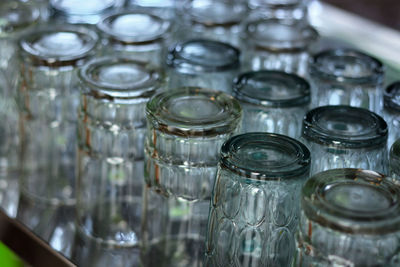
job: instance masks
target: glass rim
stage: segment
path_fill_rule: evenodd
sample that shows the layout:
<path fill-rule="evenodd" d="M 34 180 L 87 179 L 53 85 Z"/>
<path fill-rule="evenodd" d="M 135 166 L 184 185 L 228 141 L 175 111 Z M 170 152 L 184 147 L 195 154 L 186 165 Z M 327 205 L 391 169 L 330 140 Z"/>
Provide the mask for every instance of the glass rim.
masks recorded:
<path fill-rule="evenodd" d="M 69 16 L 79 15 L 82 16 L 89 15 L 87 16 L 100 14 L 106 12 L 111 9 L 117 7 L 122 6 L 124 2 L 123 0 L 114 0 L 108 5 L 101 9 L 92 11 L 93 12 L 74 12 L 73 10 L 69 10 L 62 7 L 61 2 L 62 4 L 62 0 L 50 0 L 49 3 L 50 8 L 57 12 L 61 13 L 62 15 Z"/>
<path fill-rule="evenodd" d="M 384 91 L 384 108 L 387 108 L 391 110 L 396 110 L 394 111 L 400 112 L 400 100 L 397 104 L 395 101 L 393 101 L 396 96 L 399 96 L 400 98 L 400 81 L 396 81 L 387 86 Z"/>
<path fill-rule="evenodd" d="M 302 51 L 307 50 L 310 45 L 318 40 L 319 34 L 317 30 L 310 25 L 306 25 L 302 23 L 291 21 L 284 21 L 280 19 L 274 18 L 270 18 L 266 19 L 260 19 L 248 22 L 245 26 L 245 31 L 247 36 L 252 39 L 253 42 L 255 42 L 255 48 L 258 50 L 263 50 L 271 52 L 288 53 L 297 53 Z M 286 27 L 292 31 L 292 32 L 301 33 L 302 37 L 297 39 L 291 40 L 281 40 L 277 39 L 274 35 L 269 36 L 257 37 L 257 33 L 250 30 L 252 27 L 256 27 L 261 24 L 269 24 L 278 25 Z"/>
<path fill-rule="evenodd" d="M 233 46 L 227 43 L 212 40 L 204 39 L 192 39 L 177 43 L 174 47 L 170 47 L 167 55 L 166 64 L 169 67 L 177 70 L 183 73 L 196 73 L 207 72 L 205 73 L 214 72 L 220 72 L 227 71 L 238 68 L 240 65 L 240 50 Z M 225 64 L 217 65 L 209 65 L 201 64 L 197 62 L 182 56 L 181 53 L 185 46 L 194 43 L 194 44 L 199 43 L 201 44 L 219 46 L 232 51 L 234 59 L 232 61 Z"/>
<path fill-rule="evenodd" d="M 333 169 L 318 173 L 307 180 L 302 189 L 301 194 L 301 204 L 303 212 L 308 219 L 323 226 L 343 232 L 354 234 L 384 234 L 400 230 L 400 188 L 392 179 L 374 171 L 352 168 L 344 168 L 342 169 Z M 376 210 L 356 210 L 346 207 L 326 198 L 330 190 L 339 186 L 362 187 L 374 190 L 379 194 L 386 194 L 392 197 L 389 207 Z"/>
<path fill-rule="evenodd" d="M 223 92 L 199 87 L 183 87 L 157 93 L 148 102 L 146 106 L 146 114 L 148 122 L 152 125 L 154 129 L 173 135 L 188 137 L 214 136 L 233 132 L 238 127 L 242 114 L 242 110 L 238 101 L 229 95 Z M 171 108 L 166 105 L 171 104 L 178 103 L 177 100 L 185 101 L 189 99 L 195 99 L 200 97 L 207 101 L 209 101 L 218 106 L 221 110 L 214 116 L 209 116 L 206 118 L 194 119 L 192 118 L 178 117 L 174 114 L 171 114 Z"/>
<path fill-rule="evenodd" d="M 372 56 L 366 54 L 360 51 L 354 49 L 344 48 L 338 49 L 330 49 L 319 52 L 309 59 L 309 63 L 310 75 L 318 77 L 320 79 L 342 83 L 358 84 L 375 83 L 379 83 L 383 81 L 384 71 L 385 68 L 382 62 L 378 59 Z M 369 63 L 373 63 L 375 67 L 371 68 L 371 74 L 366 76 L 358 77 L 337 76 L 337 75 L 323 71 L 319 63 L 322 59 L 330 56 L 340 57 L 347 56 L 351 56 L 356 58 L 361 59 Z"/>
<path fill-rule="evenodd" d="M 234 79 L 232 95 L 240 101 L 247 103 L 252 104 L 268 107 L 277 107 L 275 108 L 284 107 L 293 107 L 302 106 L 310 104 L 311 99 L 310 92 L 310 84 L 303 78 L 295 74 L 272 70 L 262 70 L 258 71 L 252 71 L 243 73 L 238 76 Z M 292 98 L 278 99 L 262 99 L 256 98 L 251 95 L 243 93 L 245 90 L 246 85 L 246 81 L 257 75 L 262 75 L 271 79 L 273 81 L 274 77 L 281 76 L 281 80 L 289 80 L 293 81 L 294 85 L 298 87 L 301 92 L 298 96 Z"/>
<path fill-rule="evenodd" d="M 388 134 L 388 126 L 382 117 L 372 111 L 362 108 L 340 105 L 335 106 L 323 106 L 315 108 L 307 112 L 303 120 L 302 131 L 302 135 L 305 139 L 319 144 L 333 146 L 333 147 L 354 148 L 367 148 L 381 145 L 387 142 Z M 319 125 L 319 121 L 323 115 L 329 115 L 333 113 L 345 117 L 351 114 L 360 118 L 365 118 L 369 119 L 369 125 L 373 127 L 367 132 L 353 135 L 335 133 L 331 129 L 323 128 Z"/>
<path fill-rule="evenodd" d="M 39 22 L 40 18 L 40 12 L 39 8 L 35 6 L 31 3 L 24 2 L 14 0 L 16 1 L 6 1 L 2 2 L 2 7 L 4 6 L 3 5 L 11 7 L 10 9 L 17 10 L 20 12 L 29 12 L 30 17 L 29 18 L 25 16 L 23 17 L 24 21 L 19 21 L 15 22 L 11 21 L 8 21 L 8 23 L 0 26 L 0 34 L 4 34 L 11 33 L 28 28 L 28 27 L 33 25 Z M 17 8 L 13 5 L 17 4 L 18 6 Z"/>
<path fill-rule="evenodd" d="M 119 56 L 120 57 L 110 56 L 95 58 L 89 61 L 80 68 L 78 72 L 78 77 L 84 86 L 83 89 L 87 88 L 99 98 L 114 99 L 114 98 L 121 99 L 144 98 L 148 98 L 153 95 L 155 91 L 159 89 L 163 85 L 164 74 L 157 68 L 152 65 L 148 62 L 140 61 L 132 58 Z M 136 83 L 129 86 L 125 85 L 116 85 L 109 83 L 106 84 L 101 82 L 94 81 L 91 77 L 90 73 L 102 67 L 113 66 L 119 64 L 130 64 L 136 66 L 149 74 L 149 78 L 141 83 Z"/>
<path fill-rule="evenodd" d="M 27 54 L 29 59 L 33 60 L 36 65 L 40 65 L 58 67 L 64 66 L 75 65 L 81 60 L 86 58 L 92 54 L 98 44 L 99 38 L 96 32 L 82 25 L 71 24 L 67 25 L 55 24 L 57 25 L 41 25 L 33 29 L 27 34 L 22 37 L 19 41 L 19 46 L 23 52 L 23 53 Z M 90 39 L 89 43 L 76 54 L 72 55 L 56 55 L 54 56 L 42 55 L 41 52 L 36 50 L 30 43 L 36 40 L 42 36 L 48 34 L 57 33 L 60 32 L 66 32 L 73 33 L 77 35 L 84 36 Z"/>
<path fill-rule="evenodd" d="M 219 162 L 221 167 L 248 179 L 255 180 L 270 180 L 279 181 L 283 179 L 287 179 L 298 178 L 303 175 L 307 174 L 310 170 L 311 156 L 309 149 L 305 145 L 298 141 L 285 135 L 263 132 L 252 132 L 233 136 L 224 143 L 221 148 L 221 156 Z M 241 166 L 237 163 L 243 160 L 243 159 L 237 157 L 236 153 L 242 148 L 248 145 L 254 145 L 258 147 L 262 145 L 282 151 L 283 150 L 289 154 L 290 153 L 296 157 L 295 159 L 285 164 L 274 166 L 268 166 L 268 169 L 253 169 L 248 164 Z"/>
<path fill-rule="evenodd" d="M 151 13 L 152 12 L 148 12 L 141 10 L 128 10 L 126 11 L 115 12 L 107 16 L 103 17 L 100 21 L 96 26 L 99 31 L 102 34 L 107 36 L 113 40 L 121 43 L 127 45 L 133 45 L 137 44 L 138 45 L 147 44 L 159 41 L 165 38 L 162 36 L 171 29 L 171 23 L 168 21 L 158 16 Z M 111 28 L 108 23 L 121 16 L 125 16 L 128 15 L 145 15 L 151 18 L 155 21 L 158 21 L 161 25 L 162 30 L 157 33 L 152 35 L 138 36 L 134 36 L 134 37 L 126 35 L 125 36 L 114 32 Z"/>

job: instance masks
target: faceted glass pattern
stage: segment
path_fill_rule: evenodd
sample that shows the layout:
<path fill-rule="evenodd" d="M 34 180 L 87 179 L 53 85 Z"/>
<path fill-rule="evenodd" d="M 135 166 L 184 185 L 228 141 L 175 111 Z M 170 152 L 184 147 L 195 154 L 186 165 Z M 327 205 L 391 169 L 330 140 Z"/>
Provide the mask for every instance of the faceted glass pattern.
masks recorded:
<path fill-rule="evenodd" d="M 296 256 L 293 266 L 398 266 L 400 262 L 400 234 L 399 230 L 400 218 L 400 189 L 387 177 L 375 172 L 359 169 L 336 169 L 319 173 L 308 180 L 302 189 L 301 200 L 302 211 L 301 212 L 298 232 L 296 236 Z"/>
<path fill-rule="evenodd" d="M 301 187 L 308 177 L 310 165 L 310 153 L 304 145 L 294 139 L 281 135 L 266 133 L 247 133 L 232 137 L 221 147 L 221 157 L 215 182 L 209 216 L 206 246 L 206 266 L 289 266 L 295 249 L 294 244 L 294 231 L 297 225 L 299 204 L 297 200 L 300 196 Z"/>

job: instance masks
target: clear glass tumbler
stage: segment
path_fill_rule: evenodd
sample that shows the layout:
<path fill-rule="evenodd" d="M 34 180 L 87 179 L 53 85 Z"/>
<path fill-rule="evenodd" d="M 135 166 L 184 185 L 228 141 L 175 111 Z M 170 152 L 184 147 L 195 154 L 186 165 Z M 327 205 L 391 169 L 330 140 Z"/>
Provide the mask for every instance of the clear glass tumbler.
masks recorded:
<path fill-rule="evenodd" d="M 125 2 L 125 0 L 87 0 L 83 1 L 79 0 L 50 0 L 49 4 L 50 8 L 50 14 L 51 18 L 59 22 L 77 23 L 92 24 L 97 24 L 103 16 L 111 13 L 121 9 Z"/>
<path fill-rule="evenodd" d="M 355 50 L 347 49 L 337 49 L 324 51 L 317 54 L 310 60 L 310 80 L 314 89 L 312 102 L 314 106 L 333 105 L 347 105 L 365 108 L 377 113 L 381 113 L 383 84 L 384 78 L 384 68 L 381 62 L 377 59 Z"/>
<path fill-rule="evenodd" d="M 253 21 L 247 24 L 243 42 L 243 55 L 245 68 L 251 70 L 259 70 L 263 69 L 274 70 L 279 70 L 304 76 L 308 75 L 308 62 L 310 55 L 313 51 L 319 36 L 316 30 L 312 27 L 306 24 L 291 21 L 291 22 L 275 19 L 263 19 Z"/>
<path fill-rule="evenodd" d="M 21 177 L 21 191 L 23 203 L 18 210 L 18 218 L 40 235 L 51 232 L 51 228 L 59 223 L 66 224 L 73 221 L 73 212 L 75 201 L 75 174 L 76 152 L 77 112 L 79 100 L 79 93 L 76 74 L 77 68 L 83 64 L 95 51 L 98 40 L 97 33 L 81 26 L 63 25 L 47 25 L 36 29 L 23 37 L 20 42 L 21 57 L 22 83 L 19 89 L 18 101 L 20 106 L 20 127 L 21 149 L 20 168 L 22 172 Z M 71 210 L 70 214 L 65 218 L 54 216 L 50 210 L 54 210 L 61 206 Z M 48 222 L 55 219 L 61 220 L 57 222 Z"/>
<path fill-rule="evenodd" d="M 183 4 L 181 9 L 180 34 L 180 39 L 202 38 L 224 42 L 225 42 L 238 47 L 240 44 L 240 36 L 242 33 L 243 27 L 242 23 L 247 19 L 248 11 L 248 7 L 246 1 L 240 0 L 231 1 L 227 0 L 188 0 Z"/>
<path fill-rule="evenodd" d="M 389 176 L 395 179 L 400 180 L 400 139 L 397 139 L 392 145 L 390 149 L 389 160 Z"/>
<path fill-rule="evenodd" d="M 127 11 L 112 14 L 104 18 L 96 25 L 102 37 L 102 43 L 101 53 L 106 55 L 111 54 L 115 54 L 132 57 L 141 60 L 149 61 L 160 66 L 168 43 L 171 36 L 171 23 L 167 20 L 163 19 L 148 12 L 140 11 Z"/>
<path fill-rule="evenodd" d="M 371 266 L 386 266 L 390 267 L 399 266 L 400 262 L 400 233 L 399 229 L 400 221 L 400 190 L 398 186 L 391 182 L 391 179 L 373 171 L 358 169 L 338 169 L 322 172 L 309 179 L 304 186 L 301 193 L 301 210 L 298 233 L 296 235 L 296 256 L 293 266 Z"/>
<path fill-rule="evenodd" d="M 310 165 L 310 152 L 305 146 L 296 140 L 282 135 L 258 132 L 260 133 L 248 133 L 232 137 L 221 147 L 221 156 L 214 186 L 209 217 L 206 247 L 207 266 L 221 267 L 226 266 L 289 266 L 295 251 L 294 232 L 297 226 L 300 207 L 298 200 L 302 186 L 309 177 Z"/>
<path fill-rule="evenodd" d="M 232 94 L 241 104 L 243 111 L 243 117 L 242 132 L 267 132 L 283 134 L 295 138 L 301 137 L 302 120 L 309 107 L 310 101 L 310 86 L 308 82 L 302 78 L 296 75 L 278 71 L 257 71 L 240 74 L 235 80 Z"/>
<path fill-rule="evenodd" d="M 302 139 L 312 153 L 311 175 L 325 170 L 339 168 L 358 168 L 369 169 L 383 173 L 387 173 L 388 168 L 387 149 L 386 145 L 388 133 L 386 122 L 378 115 L 370 111 L 365 109 L 346 106 L 322 106 L 314 109 L 308 112 L 304 118 L 303 122 Z"/>
<path fill-rule="evenodd" d="M 389 134 L 388 139 L 388 148 L 390 148 L 395 141 L 400 137 L 400 81 L 393 83 L 386 87 L 384 91 L 384 101 L 383 116 L 388 125 Z"/>
<path fill-rule="evenodd" d="M 186 86 L 197 86 L 230 93 L 232 90 L 232 81 L 239 71 L 240 65 L 240 51 L 229 44 L 215 41 L 199 39 L 195 39 L 180 43 L 170 50 L 167 57 L 167 61 L 169 81 L 169 88 L 176 88 Z"/>
<path fill-rule="evenodd" d="M 84 266 L 109 266 L 113 261 L 118 262 L 116 254 L 121 253 L 121 266 L 126 266 L 139 261 L 139 253 L 142 195 L 144 176 L 143 172 L 144 140 L 146 129 L 145 106 L 150 97 L 164 86 L 164 77 L 162 73 L 147 63 L 121 57 L 104 57 L 90 61 L 82 67 L 79 73 L 81 92 L 78 116 L 78 160 L 77 193 L 77 227 L 80 235 L 89 243 L 95 243 L 99 247 L 113 248 L 114 256 L 107 260 L 94 257 L 95 251 L 77 251 L 74 257 L 78 264 Z M 132 254 L 126 261 L 122 261 L 126 253 Z"/>
<path fill-rule="evenodd" d="M 229 137 L 238 132 L 241 118 L 241 109 L 239 103 L 233 98 L 222 92 L 193 87 L 186 87 L 165 92 L 157 95 L 148 102 L 147 109 L 148 131 L 145 147 L 145 174 L 146 186 L 142 233 L 144 238 L 143 245 L 143 266 L 202 266 L 204 254 L 204 245 L 211 192 L 217 170 L 217 165 L 221 146 Z"/>

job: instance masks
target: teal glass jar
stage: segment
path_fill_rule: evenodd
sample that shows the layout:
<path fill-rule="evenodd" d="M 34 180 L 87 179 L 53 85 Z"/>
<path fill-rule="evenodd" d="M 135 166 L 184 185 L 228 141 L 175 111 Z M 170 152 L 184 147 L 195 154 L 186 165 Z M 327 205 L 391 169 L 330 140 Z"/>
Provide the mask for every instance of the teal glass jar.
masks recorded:
<path fill-rule="evenodd" d="M 298 139 L 301 135 L 302 119 L 308 110 L 311 98 L 310 93 L 310 85 L 306 80 L 294 74 L 290 74 L 279 71 L 257 71 L 240 74 L 234 82 L 232 95 L 239 100 L 243 110 L 243 117 L 242 132 L 268 132 L 286 135 Z"/>
<path fill-rule="evenodd" d="M 286 136 L 268 133 L 245 133 L 231 138 L 225 142 L 221 149 L 221 155 L 213 191 L 209 216 L 206 246 L 207 266 L 289 266 L 295 251 L 294 234 L 298 222 L 299 208 L 298 200 L 302 186 L 309 177 L 310 165 L 310 152 L 303 144 Z"/>
<path fill-rule="evenodd" d="M 239 103 L 233 98 L 222 92 L 194 87 L 188 87 L 168 91 L 158 94 L 149 101 L 146 108 L 148 127 L 145 148 L 145 177 L 146 185 L 143 221 L 143 261 L 145 266 L 202 266 L 204 251 L 204 245 L 211 192 L 215 177 L 220 150 L 223 143 L 230 137 L 239 131 L 242 113 Z"/>
<path fill-rule="evenodd" d="M 311 175 L 325 170 L 339 168 L 361 168 L 374 170 L 386 174 L 388 170 L 387 139 L 388 131 L 386 122 L 378 115 L 370 111 L 365 109 L 347 106 L 322 106 L 314 109 L 308 112 L 304 118 L 303 123 L 302 138 L 304 142 L 308 147 L 313 155 L 311 167 Z"/>
<path fill-rule="evenodd" d="M 400 262 L 400 245 L 399 241 L 400 235 L 399 229 L 400 221 L 400 189 L 387 177 L 374 171 L 359 169 L 336 169 L 319 173 L 308 180 L 302 189 L 301 198 L 301 211 L 298 230 L 296 237 L 296 256 L 293 266 L 398 266 Z"/>

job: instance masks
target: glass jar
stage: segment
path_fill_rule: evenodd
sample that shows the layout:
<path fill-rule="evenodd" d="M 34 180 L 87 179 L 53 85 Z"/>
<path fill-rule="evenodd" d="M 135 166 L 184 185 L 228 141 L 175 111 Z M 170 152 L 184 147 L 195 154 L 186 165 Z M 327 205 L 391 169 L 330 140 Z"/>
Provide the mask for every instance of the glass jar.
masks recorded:
<path fill-rule="evenodd" d="M 208 40 L 196 39 L 180 43 L 170 50 L 167 57 L 167 61 L 169 81 L 169 88 L 176 88 L 184 86 L 197 86 L 230 93 L 232 90 L 232 81 L 239 71 L 240 65 L 240 51 L 229 44 Z"/>
<path fill-rule="evenodd" d="M 148 132 L 145 145 L 145 168 L 146 192 L 142 231 L 144 236 L 143 249 L 143 266 L 186 266 L 202 266 L 204 254 L 204 244 L 211 191 L 214 182 L 220 150 L 224 141 L 234 134 L 238 132 L 241 118 L 241 109 L 239 104 L 236 100 L 222 92 L 193 87 L 188 87 L 169 91 L 156 95 L 148 102 L 146 111 L 148 124 Z"/>
<path fill-rule="evenodd" d="M 242 23 L 247 19 L 248 11 L 248 7 L 246 2 L 241 0 L 232 1 L 226 0 L 189 0 L 184 3 L 181 11 L 180 34 L 180 39 L 202 38 L 224 42 L 228 43 L 237 47 L 240 45 L 240 37 L 243 27 Z"/>
<path fill-rule="evenodd" d="M 395 179 L 400 180 L 400 139 L 397 139 L 393 144 L 390 149 L 389 161 L 389 176 Z"/>
<path fill-rule="evenodd" d="M 275 18 L 283 20 L 302 20 L 307 21 L 307 8 L 309 0 L 249 0 L 248 2 L 249 6 L 252 10 L 253 16 L 272 18 Z"/>
<path fill-rule="evenodd" d="M 121 9 L 124 4 L 125 0 L 90 0 L 86 1 L 74 0 L 50 0 L 50 10 L 51 18 L 57 21 L 62 22 L 74 23 L 97 24 L 103 16 L 111 13 Z"/>
<path fill-rule="evenodd" d="M 317 54 L 310 60 L 310 80 L 314 89 L 312 102 L 314 106 L 333 105 L 347 105 L 365 108 L 377 113 L 381 113 L 383 83 L 384 79 L 384 68 L 381 62 L 377 59 L 357 51 L 349 49 L 326 50 Z"/>
<path fill-rule="evenodd" d="M 298 232 L 296 236 L 296 244 L 297 254 L 293 266 L 399 266 L 400 260 L 400 234 L 399 230 L 400 220 L 400 191 L 398 186 L 392 183 L 390 179 L 376 172 L 359 169 L 338 169 L 322 172 L 309 179 L 304 186 L 301 193 L 301 211 Z"/>
<path fill-rule="evenodd" d="M 242 132 L 267 132 L 283 134 L 298 139 L 301 135 L 302 118 L 308 110 L 310 99 L 310 86 L 308 82 L 302 78 L 296 75 L 278 71 L 257 71 L 244 73 L 238 76 L 234 82 L 232 95 L 239 100 L 243 109 L 243 119 Z"/>
<path fill-rule="evenodd" d="M 38 9 L 29 3 L 25 3 L 21 1 L 0 1 L 0 19 L 1 21 L 0 30 L 0 118 L 1 122 L 0 133 L 0 206 L 9 216 L 14 217 L 16 214 L 19 194 L 18 189 L 18 178 L 19 174 L 18 163 L 18 154 L 20 147 L 20 142 L 18 134 L 19 121 L 18 108 L 15 100 L 19 78 L 18 66 L 19 62 L 17 52 L 17 39 L 32 26 L 38 22 L 40 17 L 40 13 Z"/>
<path fill-rule="evenodd" d="M 308 75 L 308 61 L 319 36 L 316 30 L 310 26 L 299 22 L 289 22 L 276 19 L 263 19 L 253 21 L 247 24 L 245 31 L 244 48 L 243 52 L 245 69 L 256 70 L 266 69 L 271 70 L 279 70 L 304 76 Z"/>
<path fill-rule="evenodd" d="M 136 10 L 141 10 L 150 11 L 158 16 L 168 19 L 172 20 L 176 20 L 176 6 L 181 4 L 181 0 L 126 0 L 128 7 L 132 8 Z"/>
<path fill-rule="evenodd" d="M 297 226 L 298 215 L 300 206 L 298 202 L 302 185 L 309 178 L 310 162 L 310 152 L 303 144 L 286 136 L 268 133 L 248 133 L 240 135 L 236 135 L 225 142 L 221 149 L 221 154 L 212 197 L 207 235 L 206 248 L 207 266 L 289 266 L 295 251 L 294 242 L 294 231 Z"/>
<path fill-rule="evenodd" d="M 386 87 L 384 91 L 384 101 L 383 116 L 388 125 L 389 132 L 388 141 L 388 148 L 390 148 L 395 141 L 400 137 L 400 81 L 393 83 Z"/>
<path fill-rule="evenodd" d="M 308 112 L 304 118 L 303 122 L 302 137 L 312 154 L 311 175 L 325 170 L 337 168 L 359 168 L 375 170 L 382 173 L 386 173 L 388 164 L 386 147 L 388 132 L 386 122 L 378 115 L 370 111 L 365 109 L 346 106 L 322 106 L 314 109 Z"/>
<path fill-rule="evenodd" d="M 21 193 L 25 204 L 21 204 L 18 211 L 18 218 L 37 233 L 49 232 L 55 224 L 73 222 L 73 217 L 63 218 L 48 216 L 49 220 L 61 220 L 57 222 L 50 222 L 46 220 L 39 210 L 43 209 L 47 212 L 63 205 L 73 211 L 75 202 L 75 195 L 76 127 L 79 96 L 76 73 L 77 69 L 94 53 L 98 38 L 96 33 L 83 27 L 68 25 L 61 26 L 48 25 L 36 29 L 22 38 L 19 44 L 21 52 L 22 63 L 21 67 L 23 79 L 22 84 L 19 88 L 20 121 L 21 155 L 20 165 L 21 175 Z"/>
<path fill-rule="evenodd" d="M 132 57 L 141 60 L 149 61 L 157 65 L 161 65 L 162 58 L 165 52 L 164 51 L 171 33 L 171 26 L 170 22 L 150 13 L 138 11 L 128 11 L 113 14 L 104 18 L 98 23 L 97 27 L 102 36 L 102 55 L 115 54 Z M 135 28 L 131 26 L 135 24 Z"/>
<path fill-rule="evenodd" d="M 144 137 L 146 130 L 145 107 L 148 100 L 153 94 L 164 86 L 164 77 L 162 73 L 147 63 L 120 57 L 105 57 L 95 59 L 89 62 L 82 67 L 79 73 L 81 92 L 78 116 L 78 132 L 77 225 L 79 233 L 84 236 L 82 241 L 91 240 L 99 246 L 113 248 L 114 260 L 118 259 L 116 254 L 121 253 L 120 257 L 132 248 L 130 260 L 139 260 L 138 251 L 138 246 L 140 239 L 140 220 L 142 200 L 144 143 Z M 93 257 L 94 250 L 82 254 L 83 249 L 75 254 L 75 261 L 83 266 L 110 266 L 110 260 Z M 121 262 L 122 266 L 126 266 L 132 263 L 128 262 Z"/>

